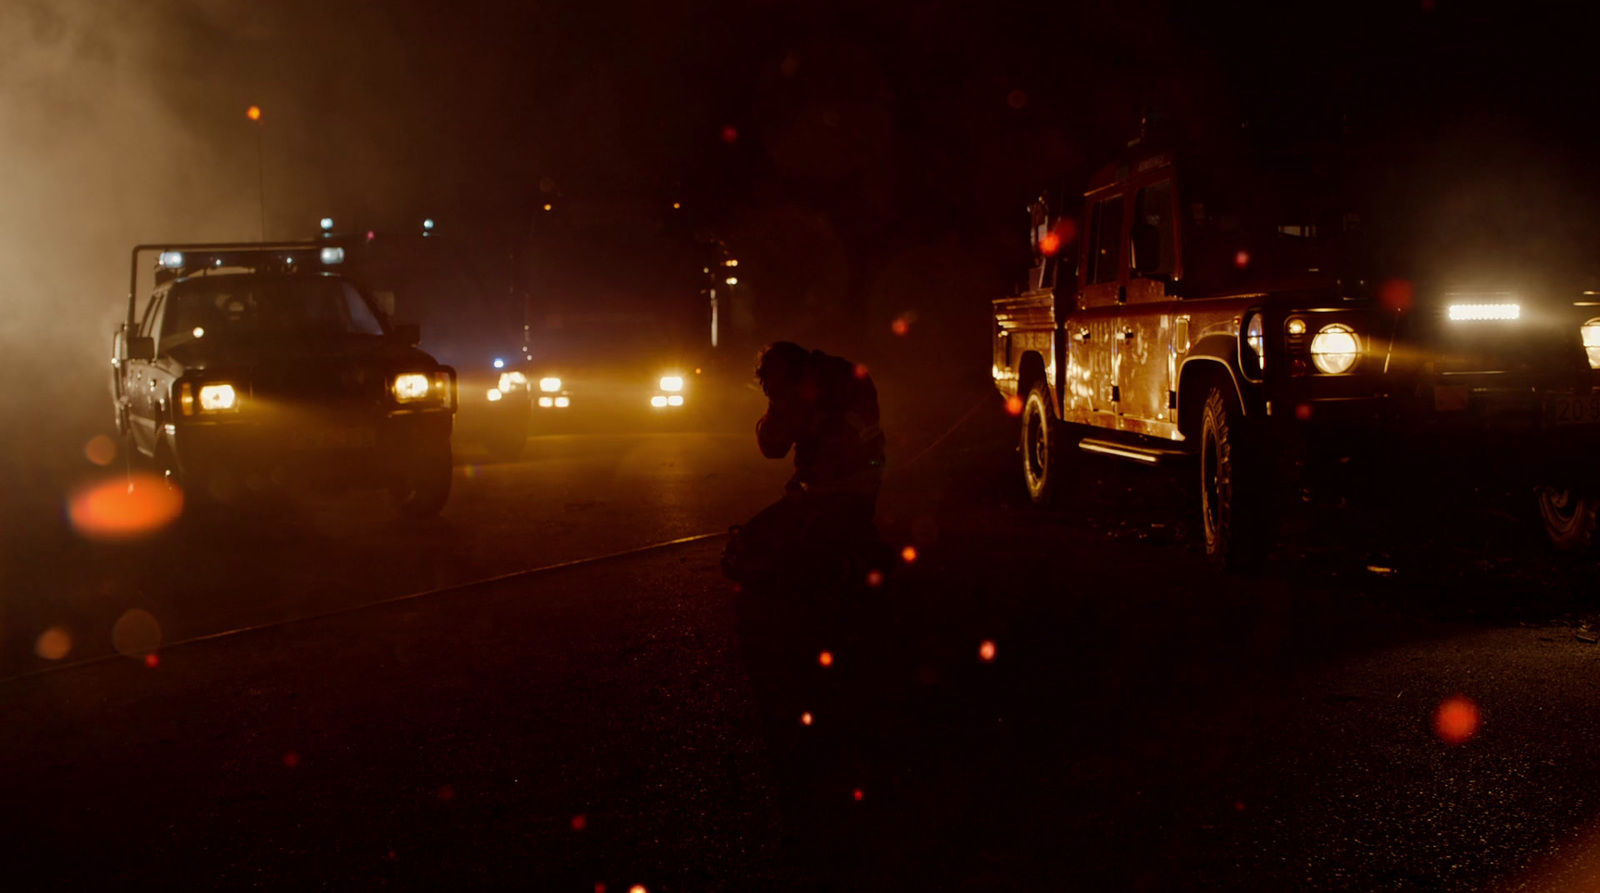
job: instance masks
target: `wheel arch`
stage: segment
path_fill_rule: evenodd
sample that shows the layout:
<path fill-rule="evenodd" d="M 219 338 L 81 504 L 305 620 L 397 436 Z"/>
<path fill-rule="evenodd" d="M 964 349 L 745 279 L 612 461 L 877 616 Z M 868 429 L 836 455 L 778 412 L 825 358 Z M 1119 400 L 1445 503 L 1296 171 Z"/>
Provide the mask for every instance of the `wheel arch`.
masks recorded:
<path fill-rule="evenodd" d="M 1240 392 L 1239 381 L 1233 368 L 1221 358 L 1209 355 L 1195 356 L 1191 355 L 1180 369 L 1177 392 L 1179 432 L 1186 438 L 1198 437 L 1203 409 L 1212 383 L 1224 384 L 1232 390 L 1234 398 L 1241 410 L 1249 412 Z"/>
<path fill-rule="evenodd" d="M 1055 396 L 1047 378 L 1045 360 L 1037 350 L 1029 350 L 1022 354 L 1018 362 L 1018 378 L 1017 395 L 1024 400 L 1035 382 L 1043 382 L 1046 388 L 1047 400 L 1053 416 L 1059 417 L 1059 409 L 1056 403 Z"/>

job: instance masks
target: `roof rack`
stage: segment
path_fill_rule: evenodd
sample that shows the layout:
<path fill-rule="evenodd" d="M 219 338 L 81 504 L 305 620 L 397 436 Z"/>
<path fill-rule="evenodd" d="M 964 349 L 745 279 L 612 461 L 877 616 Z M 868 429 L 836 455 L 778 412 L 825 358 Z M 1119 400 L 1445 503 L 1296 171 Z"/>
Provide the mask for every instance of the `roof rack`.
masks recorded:
<path fill-rule="evenodd" d="M 175 254 L 178 258 L 174 266 L 157 260 L 156 281 L 160 285 L 202 268 L 188 265 L 188 255 L 205 255 L 210 259 L 219 254 L 229 254 L 227 266 L 260 269 L 269 265 L 263 257 L 259 263 L 252 263 L 251 255 L 268 256 L 286 252 L 315 252 L 314 257 L 320 258 L 323 249 L 343 247 L 336 242 L 322 241 L 177 243 L 136 245 L 130 253 L 130 286 L 128 294 L 128 322 L 130 326 L 136 324 L 136 301 L 140 256 L 154 251 L 160 258 Z M 295 262 L 291 257 L 275 263 Z"/>

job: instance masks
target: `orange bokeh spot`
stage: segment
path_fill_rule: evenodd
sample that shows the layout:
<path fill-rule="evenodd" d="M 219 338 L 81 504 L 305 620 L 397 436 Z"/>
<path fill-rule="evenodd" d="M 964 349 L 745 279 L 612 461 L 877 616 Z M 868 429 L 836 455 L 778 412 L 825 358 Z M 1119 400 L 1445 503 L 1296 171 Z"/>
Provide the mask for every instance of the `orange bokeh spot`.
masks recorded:
<path fill-rule="evenodd" d="M 1017 416 L 1021 416 L 1024 406 L 1024 402 L 1021 396 L 1017 395 L 1012 395 L 1006 399 L 1006 410 L 1010 415 Z"/>
<path fill-rule="evenodd" d="M 910 325 L 908 321 L 902 317 L 894 320 L 891 325 L 891 329 L 894 334 L 898 336 L 905 336 L 909 331 Z"/>
<path fill-rule="evenodd" d="M 101 466 L 108 466 L 115 460 L 117 453 L 117 446 L 115 441 L 103 434 L 94 437 L 85 445 L 85 456 L 91 463 Z"/>
<path fill-rule="evenodd" d="M 296 768 L 300 765 L 301 759 L 298 753 L 291 751 L 284 754 L 282 761 L 284 766 L 291 769 Z"/>
<path fill-rule="evenodd" d="M 813 722 L 813 715 L 809 712 L 803 712 L 800 718 L 801 725 L 811 726 Z"/>
<path fill-rule="evenodd" d="M 70 635 L 63 627 L 52 627 L 43 632 L 36 641 L 35 651 L 38 656 L 47 660 L 59 660 L 67 656 L 72 646 L 72 640 Z"/>
<path fill-rule="evenodd" d="M 853 792 L 853 799 L 857 801 L 862 801 L 864 798 L 864 793 L 862 789 L 855 789 Z"/>
<path fill-rule="evenodd" d="M 125 656 L 138 657 L 154 653 L 161 643 L 162 633 L 158 622 L 149 612 L 139 609 L 133 609 L 124 613 L 115 623 L 112 632 L 112 642 L 117 651 Z"/>
<path fill-rule="evenodd" d="M 597 882 L 594 886 L 594 893 L 606 893 L 607 889 L 607 885 L 602 882 Z"/>
<path fill-rule="evenodd" d="M 97 540 L 123 540 L 148 535 L 169 525 L 180 516 L 183 506 L 182 494 L 156 475 L 141 473 L 124 478 L 118 477 L 87 486 L 73 495 L 69 504 L 69 516 L 74 527 L 80 535 Z"/>
<path fill-rule="evenodd" d="M 642 885 L 637 884 L 630 887 L 629 893 L 647 893 L 647 889 Z"/>
<path fill-rule="evenodd" d="M 834 661 L 833 654 L 829 651 L 824 651 L 820 653 L 818 660 L 819 664 L 824 667 L 828 667 L 832 665 Z"/>
<path fill-rule="evenodd" d="M 258 121 L 261 119 L 262 113 L 259 107 L 252 105 L 247 110 L 246 114 L 248 119 L 252 121 Z"/>
<path fill-rule="evenodd" d="M 1414 298 L 1414 287 L 1409 281 L 1402 279 L 1391 279 L 1380 285 L 1378 292 L 1381 304 L 1386 309 L 1393 311 L 1401 311 L 1408 310 L 1412 305 Z"/>
<path fill-rule="evenodd" d="M 1240 250 L 1236 252 L 1234 260 L 1235 266 L 1240 269 L 1247 268 L 1251 261 L 1251 256 L 1249 252 L 1245 250 Z"/>
<path fill-rule="evenodd" d="M 455 798 L 456 792 L 453 786 L 448 784 L 441 787 L 438 792 L 439 799 L 445 801 L 450 801 Z"/>
<path fill-rule="evenodd" d="M 1301 421 L 1306 421 L 1312 418 L 1313 412 L 1313 406 L 1308 403 L 1301 403 L 1296 405 L 1295 412 L 1296 418 Z"/>
<path fill-rule="evenodd" d="M 585 829 L 587 825 L 586 815 L 582 814 L 578 814 L 573 816 L 570 821 L 571 828 L 575 831 L 581 831 Z"/>
<path fill-rule="evenodd" d="M 726 125 L 721 132 L 721 137 L 724 142 L 731 145 L 737 141 L 739 137 L 739 131 L 734 125 Z"/>
<path fill-rule="evenodd" d="M 1434 726 L 1437 736 L 1446 743 L 1452 745 L 1462 744 L 1475 735 L 1479 725 L 1480 716 L 1477 705 L 1464 695 L 1457 695 L 1442 702 L 1435 715 Z"/>
<path fill-rule="evenodd" d="M 159 666 L 160 660 L 158 654 L 154 653 L 145 654 L 144 663 L 147 668 L 154 669 Z"/>
<path fill-rule="evenodd" d="M 1047 257 L 1054 256 L 1059 250 L 1061 246 L 1061 237 L 1053 230 L 1044 235 L 1039 242 L 1039 249 L 1041 254 Z"/>
<path fill-rule="evenodd" d="M 857 379 L 865 379 L 870 373 L 869 367 L 864 364 L 857 364 L 854 368 L 854 374 Z"/>
<path fill-rule="evenodd" d="M 883 575 L 881 571 L 876 570 L 872 570 L 867 573 L 866 580 L 867 585 L 874 587 L 881 585 L 883 581 Z"/>
<path fill-rule="evenodd" d="M 901 559 L 908 564 L 915 562 L 918 556 L 917 550 L 911 545 L 907 545 L 901 552 Z"/>
<path fill-rule="evenodd" d="M 988 662 L 994 660 L 996 653 L 996 647 L 994 642 L 990 640 L 985 640 L 980 644 L 979 653 L 981 660 Z"/>

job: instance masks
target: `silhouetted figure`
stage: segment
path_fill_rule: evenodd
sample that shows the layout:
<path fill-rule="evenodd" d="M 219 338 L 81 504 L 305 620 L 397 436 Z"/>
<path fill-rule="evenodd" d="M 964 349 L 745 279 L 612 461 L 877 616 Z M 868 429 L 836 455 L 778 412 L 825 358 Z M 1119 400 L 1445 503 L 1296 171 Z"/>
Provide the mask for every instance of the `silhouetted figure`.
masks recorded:
<path fill-rule="evenodd" d="M 761 351 L 755 374 L 770 404 L 757 425 L 757 442 L 764 456 L 781 459 L 793 451 L 796 471 L 786 486 L 784 498 L 734 531 L 723 560 L 724 571 L 735 580 L 748 583 L 766 579 L 811 580 L 842 576 L 871 561 L 880 545 L 872 522 L 884 467 L 884 436 L 880 427 L 876 388 L 863 366 L 788 342 L 776 342 Z"/>

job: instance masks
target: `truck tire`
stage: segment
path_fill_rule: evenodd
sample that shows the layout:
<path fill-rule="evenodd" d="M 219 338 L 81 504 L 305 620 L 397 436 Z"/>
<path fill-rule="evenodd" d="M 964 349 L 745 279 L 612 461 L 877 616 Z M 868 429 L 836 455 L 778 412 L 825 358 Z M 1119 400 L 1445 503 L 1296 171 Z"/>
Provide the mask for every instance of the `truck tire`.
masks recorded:
<path fill-rule="evenodd" d="M 1060 445 L 1057 441 L 1061 432 L 1054 419 L 1046 384 L 1042 381 L 1035 381 L 1027 393 L 1022 412 L 1020 449 L 1022 456 L 1023 481 L 1032 503 L 1039 506 L 1049 506 L 1057 503 L 1065 488 L 1060 481 L 1067 464 L 1061 455 Z"/>
<path fill-rule="evenodd" d="M 1202 521 L 1207 558 L 1220 569 L 1236 572 L 1258 567 L 1267 550 L 1266 471 L 1233 388 L 1222 383 L 1211 386 L 1202 411 L 1200 464 Z"/>
<path fill-rule="evenodd" d="M 1594 548 L 1597 519 L 1600 515 L 1600 498 L 1583 495 L 1571 488 L 1562 489 L 1542 485 L 1535 490 L 1546 536 L 1555 547 L 1565 551 L 1586 552 Z"/>
<path fill-rule="evenodd" d="M 399 516 L 411 519 L 424 519 L 436 516 L 447 502 L 451 489 L 453 474 L 451 451 L 447 440 L 438 444 L 420 447 L 412 454 L 401 459 L 395 482 L 390 487 L 391 502 Z"/>

